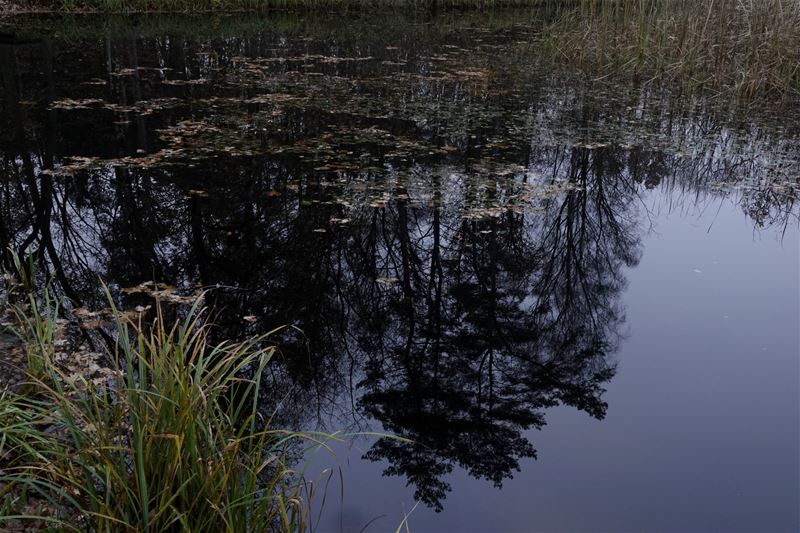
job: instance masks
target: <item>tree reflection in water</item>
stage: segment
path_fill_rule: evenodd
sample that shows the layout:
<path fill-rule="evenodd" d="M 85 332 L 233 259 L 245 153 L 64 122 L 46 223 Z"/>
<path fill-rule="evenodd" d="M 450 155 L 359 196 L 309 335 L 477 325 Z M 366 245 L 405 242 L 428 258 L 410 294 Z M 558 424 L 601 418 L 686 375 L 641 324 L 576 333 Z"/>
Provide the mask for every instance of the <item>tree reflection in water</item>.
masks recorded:
<path fill-rule="evenodd" d="M 726 122 L 687 111 L 680 102 L 638 103 L 649 95 L 639 90 L 612 102 L 537 78 L 525 50 L 505 58 L 447 26 L 426 28 L 422 38 L 386 48 L 375 34 L 345 35 L 340 42 L 271 33 L 199 42 L 163 35 L 142 39 L 104 37 L 103 46 L 45 40 L 0 50 L 3 87 L 0 239 L 18 254 L 33 254 L 74 306 L 102 306 L 97 274 L 118 289 L 154 279 L 191 291 L 196 285 L 208 288 L 207 304 L 214 309 L 217 338 L 237 338 L 288 323 L 298 327 L 275 338 L 283 357 L 270 370 L 275 386 L 262 398 L 266 413 L 280 403 L 285 424 L 309 427 L 339 410 L 407 440 L 379 439 L 365 455 L 415 486 L 417 498 L 439 510 L 450 487 L 443 478 L 457 466 L 498 486 L 536 452 L 525 430 L 543 427 L 548 406 L 569 405 L 599 419 L 605 417 L 604 386 L 615 374 L 615 355 L 624 327 L 625 269 L 637 266 L 647 225 L 646 190 L 657 187 L 673 202 L 707 203 L 732 194 L 732 184 L 752 184 L 735 197 L 758 226 L 796 221 L 795 188 L 775 175 L 773 161 L 784 160 L 797 136 L 774 138 L 768 128 L 735 134 Z M 492 42 L 509 43 L 521 31 L 512 26 L 483 35 Z M 67 103 L 89 87 L 103 103 Z M 639 130 L 612 129 L 632 113 Z M 87 342 L 102 343 L 104 338 L 85 332 Z M 9 251 L 3 246 L 2 264 L 11 267 Z M 797 162 L 784 163 L 788 175 Z"/>
<path fill-rule="evenodd" d="M 389 235 L 379 248 L 401 258 L 395 270 L 399 287 L 368 314 L 375 318 L 365 336 L 378 337 L 380 344 L 367 359 L 359 406 L 388 430 L 413 442 L 382 439 L 367 454 L 367 458 L 388 460 L 388 473 L 404 475 L 416 485 L 418 499 L 437 507 L 449 487 L 441 479 L 456 464 L 498 485 L 518 467 L 520 457 L 535 457 L 535 450 L 522 431 L 544 425 L 543 409 L 558 404 L 569 404 L 601 419 L 606 411 L 602 385 L 615 374 L 611 359 L 624 315 L 617 298 L 624 285 L 621 267 L 635 265 L 638 259 L 638 239 L 633 221 L 612 207 L 629 206 L 636 189 L 621 179 L 604 189 L 602 176 L 611 170 L 602 157 L 593 157 L 587 149 L 574 149 L 565 165 L 569 183 L 576 188 L 545 202 L 540 212 L 532 216 L 509 211 L 488 220 L 444 219 L 442 209 L 409 220 L 404 200 L 398 202 L 395 230 L 381 228 L 380 235 Z M 415 227 L 415 236 L 409 236 L 409 227 Z"/>

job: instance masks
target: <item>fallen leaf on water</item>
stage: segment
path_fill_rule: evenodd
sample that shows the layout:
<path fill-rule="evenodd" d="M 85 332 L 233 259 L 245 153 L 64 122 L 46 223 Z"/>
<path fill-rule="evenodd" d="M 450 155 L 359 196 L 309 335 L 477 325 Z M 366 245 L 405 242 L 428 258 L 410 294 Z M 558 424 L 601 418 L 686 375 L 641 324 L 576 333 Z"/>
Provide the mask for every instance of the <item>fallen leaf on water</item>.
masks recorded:
<path fill-rule="evenodd" d="M 53 102 L 50 106 L 51 109 L 61 109 L 65 110 L 78 109 L 89 109 L 93 107 L 97 107 L 102 105 L 106 102 L 101 99 L 88 98 L 84 99 L 72 99 L 66 98 Z"/>
<path fill-rule="evenodd" d="M 589 150 L 593 150 L 606 147 L 609 146 L 608 143 L 579 143 L 574 145 L 576 146 L 574 147 L 580 147 L 585 148 Z"/>
<path fill-rule="evenodd" d="M 162 283 L 145 282 L 136 286 L 124 288 L 121 289 L 121 292 L 125 294 L 144 293 L 150 293 L 159 290 L 173 290 L 175 288 Z"/>
<path fill-rule="evenodd" d="M 99 315 L 97 312 L 93 312 L 83 307 L 80 307 L 73 310 L 73 314 L 80 319 L 88 319 L 97 317 Z"/>

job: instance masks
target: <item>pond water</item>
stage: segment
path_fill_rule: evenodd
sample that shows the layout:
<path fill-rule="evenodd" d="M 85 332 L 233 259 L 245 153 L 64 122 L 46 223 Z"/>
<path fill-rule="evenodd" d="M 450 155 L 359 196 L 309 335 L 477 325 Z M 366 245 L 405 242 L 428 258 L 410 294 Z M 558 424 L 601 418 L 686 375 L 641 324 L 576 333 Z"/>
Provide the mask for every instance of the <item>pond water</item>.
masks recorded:
<path fill-rule="evenodd" d="M 800 114 L 798 110 L 687 96 L 645 85 L 618 85 L 582 74 L 547 57 L 540 31 L 546 12 L 329 17 L 12 19 L 0 45 L 2 104 L 0 115 L 0 242 L 6 267 L 11 259 L 6 248 L 35 255 L 76 310 L 105 307 L 99 275 L 125 306 L 145 305 L 149 296 L 124 290 L 150 281 L 166 284 L 170 296 L 206 289 L 218 339 L 236 339 L 290 325 L 272 336 L 279 350 L 262 404 L 281 426 L 310 430 L 390 433 L 408 440 L 349 437 L 301 463 L 324 497 L 315 499 L 316 531 L 394 531 L 407 512 L 411 531 L 790 531 L 800 529 L 799 284 Z M 101 342 L 97 329 L 86 320 L 86 342 Z"/>

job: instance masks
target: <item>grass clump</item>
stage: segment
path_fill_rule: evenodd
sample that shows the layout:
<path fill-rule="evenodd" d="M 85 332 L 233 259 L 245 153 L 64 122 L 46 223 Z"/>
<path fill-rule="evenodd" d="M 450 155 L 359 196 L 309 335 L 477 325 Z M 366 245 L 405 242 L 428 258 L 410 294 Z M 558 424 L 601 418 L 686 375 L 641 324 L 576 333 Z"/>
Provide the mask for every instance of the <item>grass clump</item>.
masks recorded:
<path fill-rule="evenodd" d="M 788 100 L 800 97 L 800 2 L 796 0 L 663 0 L 613 1 L 581 0 L 545 29 L 543 44 L 557 64 L 575 67 L 597 78 L 624 79 L 645 83 L 656 82 L 688 92 L 700 89 L 721 95 L 750 98 L 761 97 Z"/>
<path fill-rule="evenodd" d="M 50 291 L 46 288 L 38 298 L 35 289 L 35 271 L 33 257 L 29 256 L 27 262 L 23 264 L 18 256 L 12 254 L 13 263 L 19 278 L 15 292 L 21 292 L 20 302 L 16 305 L 11 306 L 11 314 L 19 326 L 15 331 L 25 348 L 26 356 L 26 373 L 35 380 L 43 379 L 52 365 L 52 355 L 55 351 L 54 344 L 59 321 L 59 302 L 52 298 Z"/>
<path fill-rule="evenodd" d="M 260 336 L 240 343 L 227 342 L 213 346 L 208 343 L 208 326 L 198 299 L 181 320 L 167 321 L 159 304 L 151 322 L 134 321 L 112 307 L 116 336 L 115 346 L 107 355 L 110 367 L 105 380 L 89 380 L 65 374 L 54 361 L 52 334 L 55 326 L 40 327 L 56 318 L 49 295 L 16 312 L 31 315 L 19 324 L 21 338 L 34 342 L 33 354 L 41 357 L 23 395 L 6 390 L 0 396 L 0 529 L 17 520 L 44 520 L 69 530 L 164 532 L 169 531 L 224 532 L 305 530 L 308 505 L 303 499 L 302 486 L 286 461 L 290 441 L 302 436 L 296 433 L 271 429 L 257 408 L 262 374 L 274 352 Z M 33 496 L 42 504 L 37 512 L 26 511 L 26 500 Z"/>

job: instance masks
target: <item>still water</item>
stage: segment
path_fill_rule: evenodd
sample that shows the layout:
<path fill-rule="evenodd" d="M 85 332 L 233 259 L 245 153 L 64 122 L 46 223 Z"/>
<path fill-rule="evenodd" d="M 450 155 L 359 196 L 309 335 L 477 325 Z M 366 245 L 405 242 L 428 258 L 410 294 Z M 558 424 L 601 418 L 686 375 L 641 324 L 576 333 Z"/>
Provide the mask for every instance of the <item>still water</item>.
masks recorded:
<path fill-rule="evenodd" d="M 321 496 L 314 501 L 317 531 L 394 531 L 407 513 L 411 531 L 791 531 L 799 528 L 799 328 L 800 114 L 789 109 L 681 95 L 643 84 L 621 86 L 586 76 L 546 56 L 540 35 L 547 13 L 509 13 L 414 16 L 224 18 L 14 19 L 1 45 L 0 240 L 7 265 L 7 249 L 34 254 L 75 309 L 105 306 L 96 276 L 107 281 L 123 306 L 147 304 L 147 296 L 122 289 L 155 280 L 182 295 L 206 288 L 218 339 L 239 338 L 292 324 L 272 337 L 280 350 L 262 406 L 285 428 L 390 433 L 408 440 L 349 437 L 301 463 Z M 88 343 L 103 343 L 103 334 L 87 322 L 81 323 Z"/>

